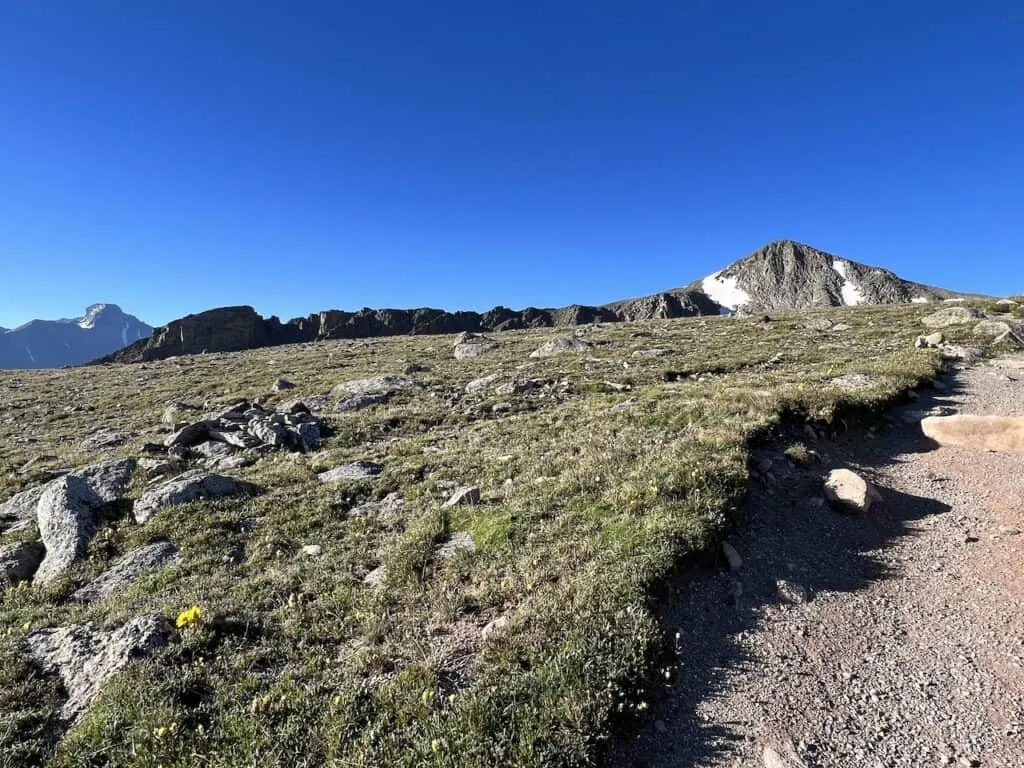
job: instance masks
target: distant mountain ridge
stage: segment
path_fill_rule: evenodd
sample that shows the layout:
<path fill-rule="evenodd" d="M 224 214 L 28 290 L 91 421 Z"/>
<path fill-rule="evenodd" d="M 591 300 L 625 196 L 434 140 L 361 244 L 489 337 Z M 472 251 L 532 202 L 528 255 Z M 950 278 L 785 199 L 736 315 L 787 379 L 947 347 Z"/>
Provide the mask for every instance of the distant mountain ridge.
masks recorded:
<path fill-rule="evenodd" d="M 88 306 L 84 315 L 78 318 L 55 320 L 33 320 L 13 329 L 0 329 L 0 369 L 25 368 L 48 368 L 82 364 L 111 353 L 141 339 L 150 338 L 153 328 L 134 316 L 124 313 L 116 304 L 101 304 Z"/>
<path fill-rule="evenodd" d="M 409 334 L 442 334 L 504 330 L 724 314 L 761 312 L 788 308 L 938 301 L 959 295 L 950 291 L 904 280 L 887 270 L 842 258 L 794 241 L 782 240 L 773 242 L 721 270 L 681 288 L 598 306 L 571 305 L 563 308 L 513 310 L 499 306 L 484 313 L 433 309 L 363 309 L 356 312 L 329 310 L 283 322 L 276 317 L 263 318 L 250 306 L 224 307 L 190 315 L 155 330 L 151 338 L 141 340 L 94 362 L 136 362 L 204 352 L 220 352 L 329 339 L 359 338 Z"/>

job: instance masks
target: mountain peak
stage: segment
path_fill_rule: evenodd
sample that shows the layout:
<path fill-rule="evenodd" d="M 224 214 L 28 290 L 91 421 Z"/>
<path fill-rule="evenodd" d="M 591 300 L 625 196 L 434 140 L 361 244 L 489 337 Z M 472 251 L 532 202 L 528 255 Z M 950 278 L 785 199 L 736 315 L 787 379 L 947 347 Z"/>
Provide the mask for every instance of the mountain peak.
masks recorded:
<path fill-rule="evenodd" d="M 126 346 L 152 334 L 152 328 L 133 316 L 123 312 L 117 304 L 95 303 L 86 308 L 84 315 L 78 318 L 55 320 L 32 320 L 12 330 L 0 330 L 0 369 L 19 368 L 47 368 L 81 364 Z"/>
<path fill-rule="evenodd" d="M 770 242 L 747 256 L 704 278 L 693 285 L 722 307 L 723 314 L 741 311 L 753 312 L 791 308 L 922 302 L 940 300 L 951 296 L 951 292 L 901 279 L 890 271 L 834 255 L 797 241 L 784 239 Z"/>
<path fill-rule="evenodd" d="M 97 321 L 117 318 L 121 318 L 124 314 L 119 306 L 115 304 L 105 303 L 98 303 L 88 306 L 84 315 L 78 319 L 78 326 L 84 329 L 89 329 L 94 327 Z"/>

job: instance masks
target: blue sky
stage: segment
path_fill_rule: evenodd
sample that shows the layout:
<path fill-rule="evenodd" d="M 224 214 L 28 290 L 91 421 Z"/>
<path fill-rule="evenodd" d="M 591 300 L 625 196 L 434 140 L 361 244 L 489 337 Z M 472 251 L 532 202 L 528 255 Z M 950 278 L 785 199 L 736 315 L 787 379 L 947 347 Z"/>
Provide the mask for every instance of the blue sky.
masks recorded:
<path fill-rule="evenodd" d="M 0 0 L 0 325 L 79 314 L 93 301 L 115 302 L 153 324 L 218 305 L 245 303 L 286 318 L 328 308 L 435 306 L 450 308 L 598 303 L 686 284 L 776 238 L 790 238 L 921 281 L 993 294 L 1024 291 L 1024 5 L 1016 2 L 645 2 L 409 2 L 285 2 L 84 0 L 57 4 L 26 0 Z"/>

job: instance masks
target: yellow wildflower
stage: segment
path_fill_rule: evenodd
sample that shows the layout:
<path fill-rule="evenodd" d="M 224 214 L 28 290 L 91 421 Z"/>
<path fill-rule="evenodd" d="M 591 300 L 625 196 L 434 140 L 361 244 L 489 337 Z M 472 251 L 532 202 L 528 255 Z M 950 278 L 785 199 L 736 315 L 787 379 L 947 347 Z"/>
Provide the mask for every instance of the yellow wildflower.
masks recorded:
<path fill-rule="evenodd" d="M 180 629 L 188 628 L 194 626 L 199 622 L 203 615 L 201 609 L 197 606 L 192 606 L 178 614 L 175 624 Z"/>

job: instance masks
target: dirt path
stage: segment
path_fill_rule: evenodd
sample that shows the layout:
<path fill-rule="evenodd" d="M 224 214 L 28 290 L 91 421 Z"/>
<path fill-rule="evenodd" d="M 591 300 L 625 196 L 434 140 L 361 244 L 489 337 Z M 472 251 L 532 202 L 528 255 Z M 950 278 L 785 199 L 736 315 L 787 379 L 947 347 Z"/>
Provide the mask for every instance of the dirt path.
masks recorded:
<path fill-rule="evenodd" d="M 668 626 L 678 628 L 682 669 L 643 732 L 611 757 L 613 767 L 761 766 L 866 767 L 953 765 L 1016 768 L 1024 767 L 1024 533 L 1024 455 L 935 446 L 922 435 L 911 411 L 936 407 L 962 413 L 1024 415 L 1024 359 L 999 361 L 948 377 L 946 390 L 922 393 L 922 402 L 893 411 L 891 425 L 877 434 L 815 445 L 823 463 L 801 470 L 777 453 L 760 453 L 764 473 L 752 486 L 745 524 L 732 542 L 744 560 L 739 570 L 731 574 L 724 566 L 698 575 L 674 591 L 666 611 Z M 849 466 L 875 482 L 883 498 L 863 517 L 842 517 L 821 504 L 821 476 L 828 468 Z M 796 603 L 780 597 L 779 580 L 788 582 Z"/>

